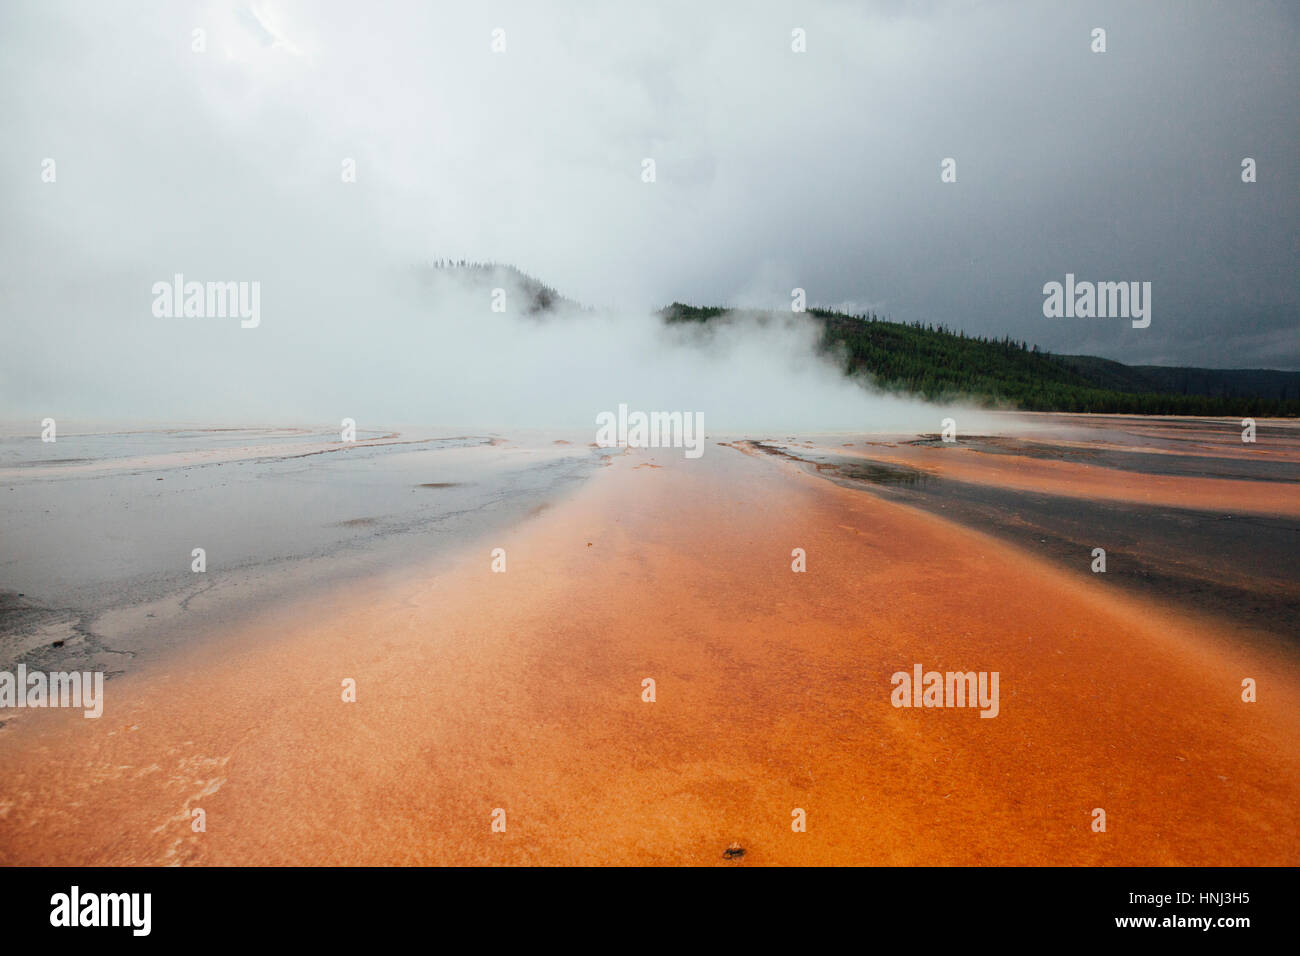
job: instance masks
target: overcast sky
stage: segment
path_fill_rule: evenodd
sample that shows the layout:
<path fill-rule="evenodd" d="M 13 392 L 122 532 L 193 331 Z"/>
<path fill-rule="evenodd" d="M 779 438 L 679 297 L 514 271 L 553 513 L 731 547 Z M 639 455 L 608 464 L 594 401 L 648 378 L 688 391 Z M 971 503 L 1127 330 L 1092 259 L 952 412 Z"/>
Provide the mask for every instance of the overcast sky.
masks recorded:
<path fill-rule="evenodd" d="M 1300 369 L 1297 214 L 1300 161 L 1300 9 L 1294 3 L 1062 2 L 513 3 L 43 3 L 0 4 L 0 285 L 6 346 L 0 359 L 0 396 L 16 410 L 59 401 L 118 412 L 143 410 L 169 388 L 179 408 L 203 408 L 176 393 L 231 375 L 247 397 L 315 360 L 314 344 L 365 366 L 403 350 L 404 321 L 381 278 L 438 256 L 510 262 L 585 304 L 640 314 L 674 300 L 788 309 L 792 287 L 806 288 L 810 303 L 856 307 L 1130 362 Z M 150 314 L 151 285 L 180 271 L 187 279 L 260 281 L 262 327 L 250 331 L 215 318 L 195 334 Z M 1042 285 L 1069 273 L 1083 280 L 1152 282 L 1151 327 L 1139 330 L 1123 319 L 1044 319 Z M 1257 183 L 1241 182 L 1242 158 L 1257 161 Z M 956 159 L 956 183 L 940 182 L 944 158 Z M 1106 53 L 1091 52 L 1093 28 L 1106 29 Z M 794 29 L 806 31 L 806 53 L 791 50 Z M 344 160 L 355 160 L 356 183 L 341 181 Z M 642 181 L 645 158 L 656 161 L 656 182 Z M 491 49 L 496 28 L 504 31 L 505 51 Z"/>

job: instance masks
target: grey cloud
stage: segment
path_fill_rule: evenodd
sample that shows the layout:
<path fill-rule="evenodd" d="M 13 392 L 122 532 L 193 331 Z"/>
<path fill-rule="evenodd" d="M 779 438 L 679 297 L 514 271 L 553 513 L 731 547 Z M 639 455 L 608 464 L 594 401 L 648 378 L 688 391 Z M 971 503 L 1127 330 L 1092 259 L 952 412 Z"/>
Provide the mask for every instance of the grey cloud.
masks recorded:
<path fill-rule="evenodd" d="M 7 134 L 0 155 L 0 283 L 8 347 L 0 361 L 0 393 L 8 409 L 63 402 L 80 409 L 119 394 L 124 411 L 149 412 L 147 381 L 175 391 L 178 408 L 214 414 L 195 383 L 241 392 L 252 411 L 277 374 L 327 403 L 333 384 L 310 380 L 312 349 L 343 344 L 391 376 L 410 362 L 384 354 L 425 319 L 391 297 L 379 277 L 440 255 L 511 262 L 580 301 L 640 315 L 673 300 L 786 308 L 795 284 L 815 303 L 879 302 L 889 314 L 1133 362 L 1300 368 L 1297 328 L 1297 14 L 1284 3 L 585 4 L 335 4 L 270 1 L 247 6 L 6 4 L 0 12 L 0 110 Z M 264 320 L 255 343 L 214 329 L 186 334 L 149 316 L 149 284 L 179 271 L 196 278 L 261 280 Z M 1114 321 L 1043 319 L 1041 285 L 1064 276 L 1152 281 L 1155 313 L 1149 330 Z M 1241 157 L 1259 161 L 1259 183 L 1240 183 Z M 1088 51 L 1093 26 L 1107 28 L 1108 53 Z M 791 28 L 807 29 L 808 53 L 790 53 Z M 959 182 L 940 184 L 939 161 L 953 156 Z M 43 157 L 58 161 L 58 184 L 39 181 Z M 656 158 L 658 183 L 640 182 L 641 158 Z M 343 158 L 357 160 L 357 184 L 339 183 Z M 507 53 L 489 52 L 492 28 L 507 30 Z M 194 27 L 208 30 L 207 53 L 189 49 Z"/>

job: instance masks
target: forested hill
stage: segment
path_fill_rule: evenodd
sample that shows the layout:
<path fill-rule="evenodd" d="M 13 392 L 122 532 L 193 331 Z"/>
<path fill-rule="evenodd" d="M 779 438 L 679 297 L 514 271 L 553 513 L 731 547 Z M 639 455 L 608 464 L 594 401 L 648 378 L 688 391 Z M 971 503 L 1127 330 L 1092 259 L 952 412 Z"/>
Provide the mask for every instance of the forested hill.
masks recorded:
<path fill-rule="evenodd" d="M 969 336 L 939 326 L 882 321 L 876 315 L 852 316 L 821 309 L 809 309 L 807 314 L 823 325 L 822 347 L 841 363 L 847 375 L 868 377 L 881 387 L 909 392 L 933 400 L 975 400 L 988 405 L 1036 411 L 1242 416 L 1300 416 L 1300 372 L 1265 370 L 1226 370 L 1129 365 L 1089 356 L 1057 356 L 1023 342 Z M 728 309 L 674 304 L 660 311 L 666 323 L 708 322 L 728 313 Z"/>
<path fill-rule="evenodd" d="M 578 304 L 566 298 L 536 278 L 510 265 L 494 262 L 479 262 L 463 260 L 438 259 L 416 268 L 417 275 L 428 284 L 440 276 L 457 279 L 469 285 L 484 289 L 501 286 L 523 293 L 521 312 L 527 315 L 536 316 L 567 309 L 579 309 Z"/>

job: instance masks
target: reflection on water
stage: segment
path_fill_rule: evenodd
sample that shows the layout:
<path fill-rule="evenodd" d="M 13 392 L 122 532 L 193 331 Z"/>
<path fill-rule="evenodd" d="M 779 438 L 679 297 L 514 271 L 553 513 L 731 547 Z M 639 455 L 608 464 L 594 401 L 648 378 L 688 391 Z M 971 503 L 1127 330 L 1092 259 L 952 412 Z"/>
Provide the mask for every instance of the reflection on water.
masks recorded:
<path fill-rule="evenodd" d="M 441 432 L 358 432 L 358 443 L 342 444 L 337 433 L 319 429 L 237 429 L 133 431 L 63 436 L 48 444 L 35 435 L 0 439 L 0 666 L 43 653 L 51 664 L 106 646 L 138 648 L 185 640 L 197 631 L 199 611 L 247 608 L 257 594 L 268 598 L 322 585 L 330 578 L 430 560 L 455 544 L 517 521 L 595 469 L 601 459 L 584 444 L 555 445 L 521 433 L 515 440 Z M 193 569 L 194 550 L 204 549 L 205 571 Z"/>

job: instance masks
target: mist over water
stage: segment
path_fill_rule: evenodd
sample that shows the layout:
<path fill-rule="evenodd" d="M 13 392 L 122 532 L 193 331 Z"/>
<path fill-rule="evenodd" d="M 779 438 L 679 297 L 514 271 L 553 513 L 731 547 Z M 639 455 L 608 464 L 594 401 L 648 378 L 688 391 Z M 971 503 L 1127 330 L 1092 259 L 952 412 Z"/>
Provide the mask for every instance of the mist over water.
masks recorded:
<path fill-rule="evenodd" d="M 709 432 L 824 430 L 938 430 L 941 412 L 921 402 L 870 391 L 843 376 L 832 357 L 818 354 L 819 325 L 805 315 L 738 313 L 703 327 L 689 323 L 667 326 L 656 313 L 563 307 L 537 316 L 524 313 L 527 292 L 503 274 L 491 279 L 451 272 L 428 277 L 428 271 L 352 262 L 294 262 L 289 255 L 261 283 L 261 324 L 245 330 L 237 316 L 157 318 L 150 313 L 150 282 L 115 286 L 118 295 L 82 304 L 97 320 L 87 324 L 78 310 L 53 315 L 29 333 L 54 348 L 60 336 L 75 336 L 81 346 L 63 362 L 59 395 L 50 381 L 29 381 L 25 392 L 43 396 L 48 404 L 24 402 L 32 416 L 200 422 L 329 423 L 349 416 L 363 426 L 397 423 L 440 424 L 465 429 L 524 427 L 594 430 L 596 415 L 624 403 L 634 410 L 701 412 Z M 506 311 L 492 311 L 493 288 L 504 288 Z M 222 274 L 186 272 L 185 281 L 220 281 Z"/>
<path fill-rule="evenodd" d="M 831 358 L 817 353 L 819 326 L 804 315 L 760 316 L 739 313 L 703 327 L 688 323 L 666 326 L 658 315 L 605 309 L 588 311 L 566 310 L 540 318 L 490 310 L 489 287 L 447 279 L 429 289 L 409 290 L 390 306 L 391 336 L 380 326 L 370 332 L 385 339 L 380 351 L 398 356 L 384 382 L 353 391 L 362 413 L 389 420 L 567 428 L 594 427 L 596 415 L 626 402 L 630 409 L 701 412 L 708 430 L 731 432 L 752 430 L 938 428 L 939 413 L 924 403 L 871 392 L 846 379 Z M 506 304 L 522 302 L 522 291 L 506 287 Z M 334 374 L 346 376 L 346 367 L 338 367 Z"/>

